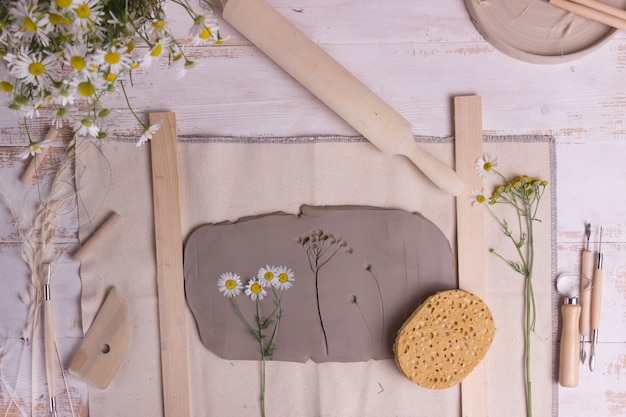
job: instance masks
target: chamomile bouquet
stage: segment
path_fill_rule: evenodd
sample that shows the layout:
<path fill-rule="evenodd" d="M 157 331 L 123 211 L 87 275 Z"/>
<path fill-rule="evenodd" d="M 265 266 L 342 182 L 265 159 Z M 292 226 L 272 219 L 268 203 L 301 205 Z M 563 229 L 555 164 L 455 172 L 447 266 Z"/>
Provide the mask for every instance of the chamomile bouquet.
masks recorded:
<path fill-rule="evenodd" d="M 67 124 L 71 125 L 76 135 L 100 140 L 106 138 L 107 134 L 102 122 L 111 112 L 102 99 L 109 94 L 123 94 L 130 111 L 138 123 L 138 146 L 149 140 L 160 126 L 145 124 L 132 109 L 125 88 L 132 83 L 132 73 L 139 68 L 147 68 L 157 60 L 165 59 L 180 78 L 197 64 L 185 51 L 185 47 L 174 37 L 166 13 L 166 1 L 160 0 L 0 0 L 0 89 L 7 99 L 6 105 L 23 119 L 28 142 L 22 154 L 24 158 L 39 151 L 41 144 L 33 141 L 28 130 L 30 120 L 46 117 L 54 127 L 60 128 Z M 181 6 L 190 17 L 192 45 L 223 42 L 214 9 L 206 0 L 202 0 L 194 7 L 186 0 L 169 0 L 168 3 Z"/>

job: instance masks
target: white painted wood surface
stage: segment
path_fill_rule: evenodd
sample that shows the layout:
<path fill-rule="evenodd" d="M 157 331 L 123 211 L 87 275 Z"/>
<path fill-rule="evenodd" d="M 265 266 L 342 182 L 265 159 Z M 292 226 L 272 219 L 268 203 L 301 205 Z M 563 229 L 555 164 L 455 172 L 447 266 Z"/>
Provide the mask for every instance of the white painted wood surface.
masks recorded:
<path fill-rule="evenodd" d="M 626 292 L 626 191 L 622 184 L 626 174 L 626 34 L 620 33 L 595 52 L 575 61 L 547 66 L 530 64 L 509 58 L 488 44 L 473 26 L 461 0 L 434 2 L 422 0 L 399 0 L 392 2 L 365 0 L 268 0 L 273 6 L 409 120 L 418 135 L 450 136 L 453 132 L 452 98 L 458 95 L 477 94 L 483 97 L 483 125 L 486 135 L 541 134 L 554 136 L 557 144 L 558 218 L 557 233 L 558 273 L 579 269 L 585 222 L 604 226 L 604 299 L 596 371 L 581 366 L 579 387 L 559 390 L 559 417 L 626 415 Z M 202 62 L 202 67 L 180 80 L 161 66 L 135 76 L 129 95 L 135 109 L 147 119 L 148 112 L 176 111 L 179 136 L 236 135 L 283 136 L 313 134 L 356 134 L 352 129 L 223 22 L 222 33 L 231 37 L 224 46 L 192 48 L 192 54 Z M 17 295 L 25 290 L 28 273 L 22 261 L 14 223 L 4 206 L 0 206 L 0 301 L 0 341 L 19 342 L 19 330 L 24 323 L 25 309 Z M 22 121 L 3 107 L 0 111 L 0 178 L 2 188 L 10 194 L 16 205 L 36 202 L 46 175 L 26 187 L 18 180 L 26 164 L 17 157 L 26 141 Z M 52 283 L 57 299 L 63 296 L 56 306 L 57 343 L 66 366 L 81 340 L 78 265 L 64 255 Z M 5 356 L 0 372 L 0 415 L 21 415 L 14 405 L 6 411 L 11 398 L 3 383 L 15 384 L 17 353 Z M 110 105 L 122 111 L 112 119 L 109 134 L 127 136 L 135 126 L 121 96 L 109 100 Z M 70 253 L 77 248 L 76 216 L 68 212 L 58 236 L 59 252 L 66 243 Z M 36 371 L 34 415 L 47 415 L 43 367 Z M 78 415 L 86 415 L 86 386 L 68 376 L 72 398 Z M 30 382 L 19 380 L 20 406 L 30 415 Z M 169 7 L 181 35 L 186 36 L 187 18 L 173 5 Z M 30 131 L 36 137 L 42 137 L 48 127 L 42 122 Z M 45 173 L 51 173 L 56 149 L 46 159 Z M 43 352 L 35 339 L 36 357 L 43 360 Z M 72 135 L 66 130 L 59 135 L 67 140 Z M 594 234 L 591 248 L 597 248 Z"/>

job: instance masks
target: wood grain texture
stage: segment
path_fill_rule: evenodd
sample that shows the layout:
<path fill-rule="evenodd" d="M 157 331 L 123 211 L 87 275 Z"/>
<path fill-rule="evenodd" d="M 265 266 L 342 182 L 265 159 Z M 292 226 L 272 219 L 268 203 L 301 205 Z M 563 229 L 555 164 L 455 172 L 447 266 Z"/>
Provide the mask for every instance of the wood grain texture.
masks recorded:
<path fill-rule="evenodd" d="M 161 354 L 164 412 L 165 417 L 190 416 L 188 353 L 187 349 L 186 306 L 184 288 L 181 220 L 176 122 L 175 113 L 150 113 L 150 124 L 162 122 L 162 126 L 154 136 L 151 143 L 151 152 L 154 206 L 157 270 L 157 281 Z"/>
<path fill-rule="evenodd" d="M 469 199 L 474 189 L 482 187 L 482 181 L 475 171 L 475 160 L 483 155 L 482 100 L 481 96 L 460 96 L 454 98 L 455 153 L 456 167 L 457 172 L 465 182 L 465 190 L 456 198 L 457 222 L 457 249 L 459 288 L 474 294 L 484 300 L 485 294 L 485 259 L 484 218 L 482 208 L 473 207 L 470 203 Z M 488 399 L 487 367 L 484 359 L 461 384 L 461 404 L 463 417 L 478 417 L 488 415 Z"/>

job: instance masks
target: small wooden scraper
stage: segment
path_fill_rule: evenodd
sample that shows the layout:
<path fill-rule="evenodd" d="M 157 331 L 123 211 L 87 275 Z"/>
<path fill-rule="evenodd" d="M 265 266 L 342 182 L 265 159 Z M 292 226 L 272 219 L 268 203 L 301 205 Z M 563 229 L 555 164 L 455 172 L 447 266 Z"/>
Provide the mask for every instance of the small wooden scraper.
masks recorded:
<path fill-rule="evenodd" d="M 117 372 L 125 356 L 129 343 L 131 327 L 129 314 L 125 301 L 114 286 L 108 294 L 85 337 L 84 341 L 72 361 L 69 370 L 71 374 L 98 388 L 103 389 L 107 387 Z"/>

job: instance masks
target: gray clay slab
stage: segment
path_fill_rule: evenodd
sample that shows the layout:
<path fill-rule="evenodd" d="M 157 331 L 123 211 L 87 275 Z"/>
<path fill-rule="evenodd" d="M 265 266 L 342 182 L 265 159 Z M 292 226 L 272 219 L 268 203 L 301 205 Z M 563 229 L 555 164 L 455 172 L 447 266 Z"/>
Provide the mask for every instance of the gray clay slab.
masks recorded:
<path fill-rule="evenodd" d="M 203 344 L 221 358 L 258 360 L 260 356 L 258 343 L 236 312 L 230 300 L 218 291 L 217 281 L 224 272 L 232 272 L 241 276 L 244 284 L 262 267 L 283 265 L 292 269 L 296 275 L 294 285 L 282 295 L 283 314 L 278 334 L 273 360 L 304 362 L 310 359 L 316 362 L 338 361 L 343 362 L 393 358 L 392 348 L 397 331 L 414 310 L 429 296 L 438 291 L 457 288 L 454 260 L 450 244 L 441 231 L 432 223 L 420 215 L 400 210 L 350 206 L 326 207 L 303 206 L 299 215 L 279 213 L 241 219 L 235 222 L 204 225 L 193 231 L 186 243 L 184 254 L 184 268 L 186 297 L 197 324 Z M 346 241 L 346 246 L 329 260 L 318 272 L 318 285 L 320 308 L 328 345 L 328 352 L 324 339 L 316 302 L 315 277 L 302 244 L 296 239 L 312 230 L 321 229 Z M 253 322 L 255 314 L 255 303 L 242 293 L 235 298 L 244 316 Z M 273 297 L 266 297 L 261 303 L 263 316 L 273 309 Z"/>

